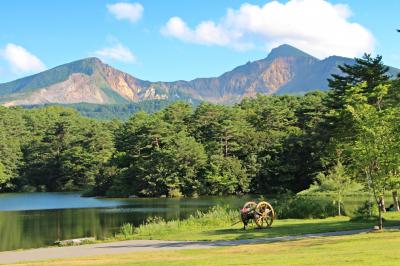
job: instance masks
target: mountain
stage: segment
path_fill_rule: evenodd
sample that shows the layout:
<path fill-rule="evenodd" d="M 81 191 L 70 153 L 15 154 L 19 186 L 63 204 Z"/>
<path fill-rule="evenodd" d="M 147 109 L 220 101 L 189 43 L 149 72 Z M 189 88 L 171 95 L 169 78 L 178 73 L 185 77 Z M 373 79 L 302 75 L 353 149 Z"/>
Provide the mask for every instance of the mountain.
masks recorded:
<path fill-rule="evenodd" d="M 253 62 L 249 62 L 219 76 L 211 78 L 200 78 L 189 81 L 161 82 L 153 82 L 141 80 L 108 65 L 96 58 L 88 58 L 65 64 L 37 74 L 6 83 L 0 84 L 0 103 L 6 106 L 57 103 L 66 104 L 83 102 L 101 104 L 113 104 L 139 102 L 146 100 L 168 100 L 207 101 L 215 103 L 230 103 L 237 102 L 246 97 L 254 97 L 257 93 L 266 94 L 282 93 L 299 94 L 311 90 L 319 89 L 324 90 L 328 88 L 327 79 L 334 73 L 341 73 L 337 66 L 344 63 L 355 64 L 353 59 L 335 56 L 320 60 L 290 45 L 281 45 L 271 51 L 267 57 Z M 400 69 L 390 68 L 390 73 L 394 75 L 400 73 Z"/>

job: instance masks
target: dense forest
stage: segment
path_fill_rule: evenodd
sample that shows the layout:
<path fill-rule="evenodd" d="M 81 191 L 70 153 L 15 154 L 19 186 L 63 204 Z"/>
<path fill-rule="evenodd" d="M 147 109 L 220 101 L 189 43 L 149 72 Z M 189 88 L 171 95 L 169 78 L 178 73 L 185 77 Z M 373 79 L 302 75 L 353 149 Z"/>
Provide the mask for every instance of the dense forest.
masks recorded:
<path fill-rule="evenodd" d="M 84 116 L 101 120 L 110 120 L 114 119 L 123 120 L 127 120 L 135 113 L 141 111 L 149 113 L 153 113 L 160 110 L 165 108 L 176 101 L 167 99 L 165 100 L 146 100 L 139 102 L 135 103 L 117 104 L 99 104 L 87 103 L 65 104 L 55 104 L 33 105 L 25 105 L 24 108 L 29 109 L 34 109 L 41 108 L 49 106 L 61 106 L 77 110 L 80 114 Z M 198 100 L 185 99 L 184 101 L 196 106 L 200 104 Z"/>
<path fill-rule="evenodd" d="M 123 122 L 118 120 L 104 121 L 84 117 L 73 109 L 60 106 L 50 106 L 32 109 L 0 107 L 0 191 L 85 191 L 89 195 L 126 196 L 184 196 L 259 193 L 296 192 L 306 189 L 315 182 L 320 183 L 330 177 L 340 176 L 338 169 L 345 168 L 346 175 L 364 180 L 374 191 L 397 188 L 400 162 L 399 148 L 400 144 L 400 80 L 388 76 L 380 56 L 375 58 L 366 55 L 356 60 L 357 64 L 340 66 L 344 75 L 334 75 L 329 81 L 331 89 L 327 92 L 311 92 L 301 96 L 259 96 L 231 106 L 217 105 L 205 103 L 195 106 L 182 102 L 172 103 L 161 111 L 150 113 L 139 111 Z"/>

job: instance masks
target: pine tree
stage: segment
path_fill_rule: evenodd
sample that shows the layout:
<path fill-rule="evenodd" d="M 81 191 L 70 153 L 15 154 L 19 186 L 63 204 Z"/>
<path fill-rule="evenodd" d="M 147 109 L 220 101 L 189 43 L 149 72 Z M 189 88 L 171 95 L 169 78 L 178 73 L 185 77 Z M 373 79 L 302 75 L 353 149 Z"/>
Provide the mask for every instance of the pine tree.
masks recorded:
<path fill-rule="evenodd" d="M 387 84 L 390 78 L 387 72 L 388 72 L 389 68 L 385 66 L 382 60 L 382 56 L 372 57 L 371 54 L 364 54 L 363 58 L 355 58 L 355 64 L 353 65 L 346 64 L 337 67 L 342 71 L 342 74 L 333 74 L 331 79 L 328 79 L 329 86 L 331 89 L 329 92 L 329 97 L 326 98 L 326 106 L 331 110 L 342 110 L 345 105 L 344 98 L 346 91 L 350 89 L 354 86 L 365 82 L 366 84 L 363 93 L 371 93 L 373 89 L 382 84 Z M 374 103 L 377 98 L 371 97 L 368 103 Z"/>

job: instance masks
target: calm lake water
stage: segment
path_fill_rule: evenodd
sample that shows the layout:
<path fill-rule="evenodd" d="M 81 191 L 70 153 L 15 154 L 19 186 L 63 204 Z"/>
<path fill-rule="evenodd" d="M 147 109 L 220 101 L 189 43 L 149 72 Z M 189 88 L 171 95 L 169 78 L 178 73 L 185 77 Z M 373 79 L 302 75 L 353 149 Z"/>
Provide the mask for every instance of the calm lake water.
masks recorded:
<path fill-rule="evenodd" d="M 159 199 L 114 199 L 82 198 L 79 193 L 11 193 L 7 194 L 0 194 L 0 251 L 41 247 L 50 245 L 57 240 L 94 236 L 100 238 L 112 236 L 122 224 L 128 222 L 137 225 L 142 223 L 150 216 L 160 216 L 167 220 L 180 218 L 184 218 L 198 210 L 206 210 L 212 206 L 229 204 L 231 208 L 239 208 L 246 201 L 255 198 L 251 196 L 211 197 L 204 197 L 193 199 L 169 199 L 165 198 Z"/>

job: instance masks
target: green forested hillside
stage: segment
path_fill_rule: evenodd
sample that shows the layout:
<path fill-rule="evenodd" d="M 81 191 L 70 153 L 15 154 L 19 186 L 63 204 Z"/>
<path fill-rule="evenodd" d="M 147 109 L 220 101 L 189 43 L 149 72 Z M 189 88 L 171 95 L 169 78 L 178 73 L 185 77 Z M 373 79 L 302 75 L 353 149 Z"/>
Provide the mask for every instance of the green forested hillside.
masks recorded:
<path fill-rule="evenodd" d="M 133 114 L 137 112 L 142 111 L 149 113 L 153 113 L 157 111 L 161 110 L 172 104 L 176 100 L 148 100 L 143 102 L 124 104 L 95 104 L 87 103 L 65 104 L 56 104 L 34 105 L 23 106 L 24 108 L 31 109 L 35 109 L 52 106 L 60 106 L 68 108 L 72 108 L 78 111 L 82 115 L 86 117 L 93 118 L 101 120 L 110 120 L 114 119 L 125 120 L 129 119 Z M 195 107 L 201 103 L 198 101 L 191 101 Z"/>
<path fill-rule="evenodd" d="M 89 59 L 80 60 L 67 64 L 62 65 L 41 73 L 23 78 L 7 83 L 1 84 L 0 96 L 13 93 L 19 93 L 25 91 L 30 91 L 52 85 L 53 84 L 64 81 L 73 73 L 80 73 L 90 75 L 94 72 L 98 59 L 94 58 L 87 58 Z"/>
<path fill-rule="evenodd" d="M 331 183 L 346 175 L 367 186 L 378 196 L 387 189 L 396 190 L 399 185 L 400 145 L 400 80 L 391 80 L 380 57 L 374 58 L 367 55 L 354 65 L 344 65 L 341 70 L 347 75 L 334 75 L 330 81 L 331 90 L 327 93 L 321 92 L 310 92 L 302 96 L 259 96 L 253 99 L 245 99 L 239 104 L 228 106 L 205 103 L 195 106 L 182 102 L 173 103 L 164 109 L 153 113 L 137 112 L 126 121 L 101 121 L 84 117 L 75 110 L 61 106 L 51 106 L 30 110 L 19 108 L 0 108 L 0 191 L 59 191 L 86 190 L 92 195 L 125 196 L 131 195 L 146 196 L 174 196 L 217 195 L 243 193 L 295 192 L 308 188 L 316 179 L 322 186 L 327 178 Z"/>

